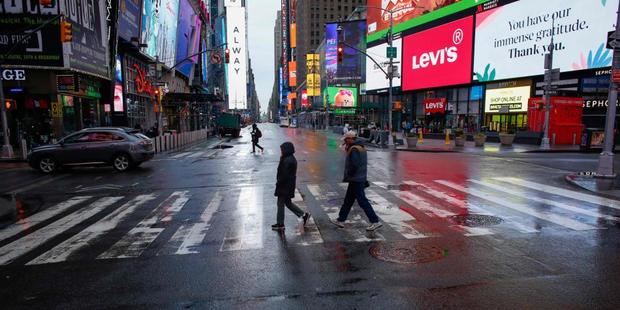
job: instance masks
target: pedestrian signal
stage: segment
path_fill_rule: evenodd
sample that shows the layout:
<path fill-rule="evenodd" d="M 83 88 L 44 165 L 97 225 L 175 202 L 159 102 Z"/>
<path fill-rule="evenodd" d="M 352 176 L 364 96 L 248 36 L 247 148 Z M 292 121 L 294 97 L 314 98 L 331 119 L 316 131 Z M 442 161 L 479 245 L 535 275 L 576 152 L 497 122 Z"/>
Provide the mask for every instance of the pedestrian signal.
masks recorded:
<path fill-rule="evenodd" d="M 338 59 L 337 62 L 340 63 L 343 61 L 344 53 L 344 46 L 343 44 L 339 44 L 337 50 L 337 55 Z"/>
<path fill-rule="evenodd" d="M 53 7 L 55 5 L 55 1 L 53 0 L 40 0 L 39 3 L 41 6 L 46 7 Z"/>
<path fill-rule="evenodd" d="M 72 25 L 70 22 L 63 20 L 60 24 L 60 30 L 61 42 L 71 42 L 72 40 Z"/>
<path fill-rule="evenodd" d="M 17 108 L 16 101 L 12 99 L 5 99 L 5 107 L 7 111 L 14 110 Z"/>

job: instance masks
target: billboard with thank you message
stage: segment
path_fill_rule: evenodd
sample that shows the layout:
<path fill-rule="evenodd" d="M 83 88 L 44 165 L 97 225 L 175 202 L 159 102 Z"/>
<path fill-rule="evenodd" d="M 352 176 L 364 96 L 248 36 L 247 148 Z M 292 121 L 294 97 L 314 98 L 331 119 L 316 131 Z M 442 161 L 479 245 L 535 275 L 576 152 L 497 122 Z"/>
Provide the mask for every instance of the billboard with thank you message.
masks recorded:
<path fill-rule="evenodd" d="M 351 87 L 328 87 L 324 93 L 327 98 L 325 98 L 326 102 L 329 102 L 330 107 L 345 108 L 354 108 L 358 106 L 358 96 L 357 88 Z"/>
<path fill-rule="evenodd" d="M 464 84 L 471 82 L 471 74 L 473 35 L 473 17 L 471 16 L 430 29 L 404 37 L 403 42 L 402 90 L 413 90 L 436 87 Z"/>
<path fill-rule="evenodd" d="M 608 30 L 612 30 L 616 20 L 616 10 L 619 0 L 547 0 L 543 1 L 531 0 L 522 0 L 478 13 L 476 17 L 476 31 L 474 68 L 475 78 L 480 81 L 489 81 L 531 76 L 544 74 L 544 56 L 548 51 L 552 30 L 553 19 L 555 20 L 554 33 L 554 68 L 559 68 L 563 72 L 598 68 L 611 66 L 612 52 L 605 49 Z"/>

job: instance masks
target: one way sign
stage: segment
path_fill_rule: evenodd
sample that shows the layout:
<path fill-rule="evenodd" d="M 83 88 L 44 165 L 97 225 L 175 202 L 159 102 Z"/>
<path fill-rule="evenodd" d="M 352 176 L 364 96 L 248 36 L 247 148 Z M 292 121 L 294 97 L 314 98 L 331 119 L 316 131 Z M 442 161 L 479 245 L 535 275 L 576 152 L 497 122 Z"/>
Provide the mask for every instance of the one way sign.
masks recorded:
<path fill-rule="evenodd" d="M 609 49 L 620 48 L 620 40 L 617 38 L 616 33 L 615 31 L 610 31 L 609 33 L 608 31 L 607 45 L 607 49 Z"/>

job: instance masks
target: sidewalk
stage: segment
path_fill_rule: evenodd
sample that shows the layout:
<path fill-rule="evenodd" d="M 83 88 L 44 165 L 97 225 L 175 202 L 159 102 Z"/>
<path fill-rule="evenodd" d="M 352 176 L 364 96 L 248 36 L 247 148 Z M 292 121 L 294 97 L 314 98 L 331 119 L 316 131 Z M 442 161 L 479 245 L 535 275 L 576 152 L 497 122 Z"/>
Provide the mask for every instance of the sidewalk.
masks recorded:
<path fill-rule="evenodd" d="M 620 177 L 616 177 L 615 179 L 610 179 L 596 178 L 588 173 L 571 173 L 566 176 L 565 179 L 568 183 L 577 187 L 590 191 L 599 195 L 607 198 L 620 200 Z M 594 196 L 593 199 L 597 199 Z M 585 198 L 590 198 L 586 196 Z"/>
<path fill-rule="evenodd" d="M 405 140 L 405 145 L 396 147 L 396 150 L 400 151 L 417 152 L 444 152 L 467 153 L 485 154 L 486 153 L 576 153 L 580 152 L 579 146 L 567 146 L 563 145 L 557 146 L 553 146 L 548 150 L 541 150 L 539 145 L 519 144 L 514 144 L 511 146 L 502 146 L 500 143 L 486 142 L 483 147 L 476 147 L 473 141 L 466 141 L 464 147 L 456 147 L 454 142 L 452 139 L 449 145 L 446 145 L 445 140 L 425 139 L 422 143 L 419 140 L 417 146 L 411 148 L 407 146 Z"/>

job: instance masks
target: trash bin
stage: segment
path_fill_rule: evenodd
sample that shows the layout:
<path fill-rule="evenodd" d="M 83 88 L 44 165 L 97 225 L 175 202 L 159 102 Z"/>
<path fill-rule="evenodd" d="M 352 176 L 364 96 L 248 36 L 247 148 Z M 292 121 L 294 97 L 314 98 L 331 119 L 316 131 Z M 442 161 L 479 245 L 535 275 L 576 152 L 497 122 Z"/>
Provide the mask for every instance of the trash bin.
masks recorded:
<path fill-rule="evenodd" d="M 583 132 L 581 141 L 580 150 L 586 152 L 591 152 L 602 151 L 604 147 L 604 142 L 605 130 L 602 128 L 586 128 Z"/>

